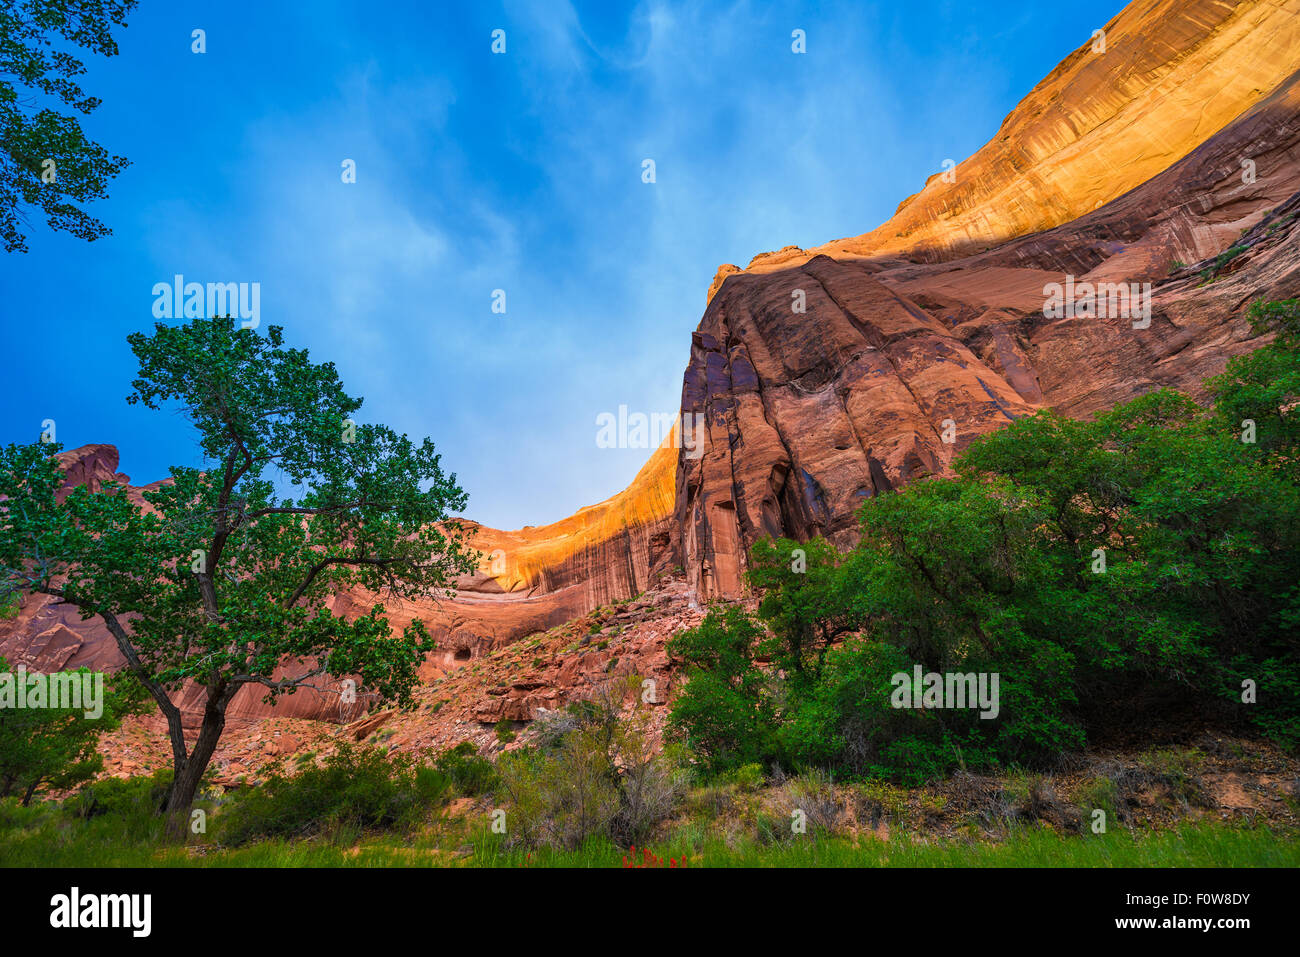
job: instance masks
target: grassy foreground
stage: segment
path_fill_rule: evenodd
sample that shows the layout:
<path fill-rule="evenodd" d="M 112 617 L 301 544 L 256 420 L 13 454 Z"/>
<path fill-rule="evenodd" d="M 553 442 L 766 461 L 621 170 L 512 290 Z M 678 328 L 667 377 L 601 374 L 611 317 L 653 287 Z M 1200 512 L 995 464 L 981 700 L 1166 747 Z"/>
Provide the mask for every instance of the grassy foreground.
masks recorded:
<path fill-rule="evenodd" d="M 1013 829 L 998 841 L 967 838 L 927 839 L 901 833 L 888 840 L 807 835 L 777 843 L 718 838 L 696 824 L 678 828 L 652 847 L 650 866 L 730 867 L 1300 867 L 1300 844 L 1297 835 L 1265 826 L 1202 821 L 1142 834 L 1122 827 L 1101 835 L 1061 835 L 1049 827 L 1032 825 Z M 594 838 L 575 851 L 510 848 L 487 828 L 471 828 L 463 818 L 446 818 L 414 835 L 355 835 L 344 832 L 309 840 L 267 840 L 236 848 L 192 841 L 186 846 L 167 845 L 156 830 L 140 833 L 123 821 L 70 822 L 49 810 L 5 808 L 0 824 L 0 866 L 13 867 L 620 867 L 647 864 L 644 848 L 631 854 L 603 838 Z"/>
<path fill-rule="evenodd" d="M 529 774 L 520 780 L 517 761 L 490 762 L 467 744 L 428 759 L 349 746 L 256 784 L 229 790 L 217 784 L 202 792 L 183 842 L 167 837 L 160 808 L 171 772 L 127 779 L 103 778 L 63 798 L 22 806 L 15 798 L 0 799 L 0 866 L 11 867 L 926 867 L 1300 867 L 1300 768 L 1282 752 L 1262 744 L 1206 737 L 1199 746 L 1079 755 L 1069 765 L 1049 774 L 1014 768 L 994 776 L 961 773 L 910 789 L 877 780 L 840 781 L 814 769 L 792 777 L 754 767 L 692 783 L 681 768 L 655 775 L 663 756 L 626 767 L 615 786 L 600 762 L 572 762 L 557 769 L 546 751 L 516 754 Z"/>

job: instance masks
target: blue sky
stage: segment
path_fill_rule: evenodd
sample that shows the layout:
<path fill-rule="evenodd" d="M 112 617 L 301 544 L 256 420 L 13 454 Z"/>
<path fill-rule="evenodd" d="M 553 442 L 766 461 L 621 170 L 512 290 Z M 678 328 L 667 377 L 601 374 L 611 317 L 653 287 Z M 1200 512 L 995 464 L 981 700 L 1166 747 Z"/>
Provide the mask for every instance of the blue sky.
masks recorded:
<path fill-rule="evenodd" d="M 51 417 L 65 447 L 105 441 L 121 448 L 121 468 L 140 484 L 164 477 L 170 464 L 201 464 L 193 437 L 181 419 L 125 404 L 135 366 L 124 337 L 152 327 L 153 285 L 181 272 L 189 281 L 260 282 L 262 324 L 284 325 L 287 341 L 337 365 L 347 389 L 367 399 L 360 418 L 434 440 L 470 495 L 469 516 L 504 529 L 553 521 L 622 489 L 648 456 L 645 449 L 598 449 L 596 419 L 600 413 L 676 411 L 690 342 L 716 267 L 790 244 L 809 246 L 875 228 L 949 158 L 961 161 L 988 140 L 1020 97 L 1123 7 L 1121 1 L 1042 2 L 614 3 L 606 2 L 168 3 L 144 0 L 119 38 L 120 56 L 89 61 L 83 87 L 105 102 L 82 126 L 95 140 L 133 163 L 88 210 L 112 227 L 114 236 L 89 244 L 49 230 L 34 215 L 27 254 L 0 254 L 0 318 L 9 355 L 0 396 L 0 442 L 31 441 Z M 806 31 L 807 54 L 791 53 L 791 30 Z M 193 29 L 206 30 L 207 53 L 190 53 Z M 492 30 L 506 30 L 506 54 L 491 53 Z M 341 182 L 343 159 L 356 161 L 357 183 Z M 506 314 L 491 312 L 494 289 L 506 291 Z M 656 160 L 656 183 L 641 182 L 645 158 Z"/>

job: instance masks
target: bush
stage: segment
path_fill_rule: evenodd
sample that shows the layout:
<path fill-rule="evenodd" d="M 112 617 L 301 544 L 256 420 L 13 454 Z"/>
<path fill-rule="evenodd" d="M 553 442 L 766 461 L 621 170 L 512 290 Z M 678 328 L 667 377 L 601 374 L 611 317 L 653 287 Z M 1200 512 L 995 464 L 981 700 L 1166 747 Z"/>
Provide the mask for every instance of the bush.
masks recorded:
<path fill-rule="evenodd" d="M 709 771 L 717 772 L 755 763 L 761 764 L 775 756 L 775 702 L 769 680 L 755 662 L 756 644 L 763 632 L 756 622 L 739 608 L 732 607 L 724 610 L 711 610 L 697 628 L 682 632 L 667 643 L 667 653 L 684 664 L 688 682 L 673 704 L 667 726 L 668 733 L 687 744 Z"/>
<path fill-rule="evenodd" d="M 781 781 L 767 796 L 776 819 L 784 823 L 784 837 L 788 838 L 800 833 L 794 830 L 796 814 L 809 835 L 828 835 L 834 830 L 839 820 L 842 809 L 830 775 L 826 771 L 815 770 Z M 781 834 L 774 828 L 768 836 L 774 838 Z"/>
<path fill-rule="evenodd" d="M 519 751 L 502 756 L 499 763 L 500 788 L 507 807 L 506 825 L 510 843 L 521 843 L 530 846 L 546 845 L 571 850 L 580 846 L 593 836 L 608 834 L 619 805 L 615 774 L 606 754 L 589 728 L 570 733 L 555 752 Z"/>
<path fill-rule="evenodd" d="M 32 672 L 26 675 L 29 682 L 39 681 L 48 694 L 54 695 L 56 686 L 62 689 L 58 704 L 77 702 L 77 707 L 55 707 L 53 698 L 42 707 L 14 707 L 12 697 L 16 693 L 20 674 L 14 674 L 5 658 L 0 655 L 0 674 L 5 690 L 0 696 L 0 798 L 16 795 L 25 806 L 43 789 L 70 789 L 94 778 L 103 769 L 103 759 L 97 749 L 100 736 L 117 728 L 124 716 L 143 710 L 144 690 L 129 674 L 101 675 L 83 668 L 38 678 Z M 97 682 L 102 690 L 96 715 L 92 707 L 93 690 Z M 80 700 L 85 689 L 89 689 L 92 699 Z M 75 687 L 76 697 L 68 690 Z"/>
<path fill-rule="evenodd" d="M 156 846 L 163 838 L 164 819 L 160 813 L 172 780 L 172 769 L 166 768 L 151 775 L 128 778 L 105 777 L 86 784 L 58 804 L 46 801 L 40 809 L 49 814 L 47 821 L 58 822 L 58 827 L 66 833 L 73 832 L 116 849 L 129 846 Z M 210 814 L 212 805 L 201 798 L 195 805 Z"/>
<path fill-rule="evenodd" d="M 1095 810 L 1103 810 L 1109 819 L 1121 820 L 1121 812 L 1124 807 L 1115 781 L 1105 777 L 1088 778 L 1080 787 L 1077 797 L 1077 803 L 1085 813 L 1085 818 L 1091 819 L 1091 812 Z"/>
<path fill-rule="evenodd" d="M 672 749 L 663 754 L 655 753 L 653 741 L 642 730 L 630 731 L 624 729 L 618 744 L 618 780 L 619 808 L 610 826 L 609 835 L 614 842 L 625 847 L 645 842 L 655 834 L 662 822 L 672 815 L 681 802 L 687 786 L 688 774 L 683 770 Z"/>
<path fill-rule="evenodd" d="M 163 769 L 150 776 L 123 778 L 110 777 L 101 779 L 84 786 L 66 802 L 65 809 L 82 821 L 101 816 L 109 816 L 127 819 L 147 819 L 156 816 L 162 808 L 174 774 L 171 769 Z"/>
<path fill-rule="evenodd" d="M 1217 804 L 1207 791 L 1201 779 L 1198 767 L 1202 755 L 1197 750 L 1159 749 L 1148 753 L 1141 762 L 1141 769 L 1160 786 L 1169 800 L 1185 809 L 1190 806 L 1213 809 Z"/>
<path fill-rule="evenodd" d="M 531 739 L 537 747 L 545 751 L 554 750 L 561 745 L 565 736 L 580 725 L 581 717 L 577 704 L 571 704 L 565 708 L 553 710 L 542 710 L 530 726 Z"/>
<path fill-rule="evenodd" d="M 428 809 L 441 803 L 452 791 L 452 778 L 439 768 L 420 767 L 409 755 L 390 755 L 381 750 L 343 745 L 320 766 L 310 766 L 291 778 L 277 774 L 239 798 L 221 816 L 223 837 L 234 845 L 262 838 L 315 836 L 324 833 L 350 834 L 373 829 L 412 827 L 426 816 Z"/>
<path fill-rule="evenodd" d="M 463 742 L 442 754 L 435 763 L 435 768 L 449 778 L 455 790 L 462 795 L 472 797 L 491 792 L 497 784 L 497 771 L 491 762 L 479 755 L 474 745 L 469 742 Z"/>
<path fill-rule="evenodd" d="M 1210 282 L 1216 279 L 1221 271 L 1236 258 L 1248 250 L 1247 246 L 1234 244 L 1232 247 L 1215 257 L 1211 265 L 1201 271 L 1201 276 L 1204 282 Z"/>
<path fill-rule="evenodd" d="M 567 710 L 547 717 L 538 735 L 543 745 L 503 755 L 498 763 L 499 795 L 506 807 L 508 843 L 529 846 L 546 845 L 573 850 L 595 837 L 605 837 L 626 848 L 649 837 L 678 806 L 687 776 L 677 767 L 671 752 L 660 753 L 649 733 L 649 709 L 640 703 L 637 677 L 608 682 L 591 700 L 573 703 Z M 637 702 L 627 716 L 621 712 L 625 693 Z"/>
<path fill-rule="evenodd" d="M 737 768 L 723 777 L 724 782 L 735 786 L 739 792 L 751 793 L 762 788 L 766 781 L 766 775 L 762 766 L 756 763 L 751 763 Z"/>

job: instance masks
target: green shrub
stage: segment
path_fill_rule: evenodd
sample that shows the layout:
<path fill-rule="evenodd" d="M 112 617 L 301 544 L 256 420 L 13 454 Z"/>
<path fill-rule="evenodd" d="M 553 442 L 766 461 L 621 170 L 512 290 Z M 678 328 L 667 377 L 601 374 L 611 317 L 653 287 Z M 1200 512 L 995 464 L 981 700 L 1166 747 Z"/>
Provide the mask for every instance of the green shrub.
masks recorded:
<path fill-rule="evenodd" d="M 1215 257 L 1211 265 L 1201 272 L 1202 280 L 1207 283 L 1214 281 L 1222 270 L 1233 260 L 1248 250 L 1247 246 L 1234 244 L 1232 247 Z"/>
<path fill-rule="evenodd" d="M 451 778 L 441 770 L 418 766 L 408 755 L 388 755 L 380 749 L 343 745 L 320 766 L 307 767 L 295 776 L 274 775 L 242 795 L 220 816 L 224 840 L 237 845 L 261 838 L 290 838 L 332 833 L 346 840 L 348 836 L 374 829 L 411 827 L 426 817 L 430 808 L 442 802 L 451 792 Z"/>
<path fill-rule="evenodd" d="M 738 607 L 712 608 L 702 623 L 668 642 L 669 655 L 684 665 L 686 685 L 672 703 L 667 730 L 688 745 L 706 776 L 755 763 L 793 771 L 820 766 L 842 777 L 882 777 L 912 785 L 959 770 L 984 771 L 1017 766 L 1043 770 L 1096 737 L 1198 715 L 1220 727 L 1251 726 L 1291 751 L 1300 748 L 1300 320 L 1300 300 L 1253 304 L 1248 314 L 1255 333 L 1274 333 L 1274 342 L 1228 361 L 1226 372 L 1205 383 L 1212 409 L 1172 390 L 1155 390 L 1084 422 L 1043 410 L 974 440 L 954 462 L 955 476 L 930 479 L 863 501 L 859 545 L 842 555 L 825 542 L 759 541 L 750 552 L 749 583 L 761 596 L 756 617 Z M 997 714 L 969 707 L 894 707 L 890 686 L 919 666 L 923 673 L 999 676 Z M 1195 790 L 1171 771 L 1165 784 L 1180 802 L 1198 801 Z M 1069 813 L 1044 796 L 1030 803 L 1066 825 Z M 1215 260 L 1215 274 L 1245 250 L 1236 245 Z"/>
<path fill-rule="evenodd" d="M 1114 780 L 1104 777 L 1089 778 L 1080 787 L 1077 797 L 1077 803 L 1086 813 L 1099 809 L 1105 811 L 1108 819 L 1119 819 L 1122 804 L 1118 788 Z"/>
<path fill-rule="evenodd" d="M 67 800 L 65 809 L 79 819 L 86 820 L 101 816 L 143 820 L 157 815 L 161 809 L 172 779 L 172 769 L 163 769 L 152 775 L 127 778 L 106 777 L 86 785 Z"/>
<path fill-rule="evenodd" d="M 638 703 L 627 716 L 621 713 L 625 693 L 639 694 L 640 680 L 633 676 L 605 684 L 592 699 L 573 703 L 566 711 L 547 717 L 538 737 L 544 746 L 522 749 L 502 756 L 498 764 L 499 784 L 498 795 L 505 805 L 508 843 L 533 847 L 545 845 L 572 850 L 595 838 L 607 839 L 623 847 L 645 841 L 676 808 L 685 789 L 686 775 L 678 766 L 671 748 L 661 752 L 649 731 L 649 707 Z"/>
<path fill-rule="evenodd" d="M 883 820 L 899 821 L 906 817 L 907 811 L 907 792 L 889 782 L 878 780 L 868 780 L 856 786 L 854 792 L 860 815 L 864 816 L 873 825 Z"/>
<path fill-rule="evenodd" d="M 1170 800 L 1184 807 L 1192 806 L 1212 809 L 1216 804 L 1206 790 L 1201 780 L 1198 766 L 1203 756 L 1194 749 L 1156 749 L 1143 756 L 1141 766 L 1164 790 Z"/>
<path fill-rule="evenodd" d="M 747 793 L 757 791 L 765 784 L 766 775 L 761 764 L 751 763 L 739 767 L 723 776 L 723 781 L 734 785 L 739 791 Z"/>
<path fill-rule="evenodd" d="M 699 626 L 676 635 L 666 646 L 667 653 L 685 665 L 687 683 L 674 702 L 666 725 L 669 735 L 685 742 L 710 772 L 718 772 L 750 764 L 762 764 L 775 756 L 775 702 L 769 680 L 755 660 L 757 642 L 763 632 L 750 616 L 737 607 L 722 609 L 711 609 Z"/>
<path fill-rule="evenodd" d="M 448 777 L 458 793 L 467 796 L 477 796 L 491 791 L 496 785 L 496 770 L 490 761 L 480 756 L 472 742 L 463 742 L 442 754 L 435 763 L 436 769 Z"/>
<path fill-rule="evenodd" d="M 14 674 L 5 658 L 0 655 L 0 675 L 9 701 L 0 701 L 0 798 L 15 796 L 26 806 L 44 789 L 71 789 L 95 777 L 103 769 L 103 759 L 97 748 L 100 736 L 117 728 L 124 716 L 143 710 L 144 690 L 129 674 L 98 675 L 84 668 L 51 674 L 40 686 L 53 695 L 57 680 L 69 698 L 60 697 L 59 704 L 77 703 L 75 707 L 54 707 L 54 699 L 42 707 L 13 707 L 20 673 Z M 96 714 L 93 706 L 96 683 L 102 689 Z M 89 699 L 82 701 L 82 690 L 89 688 Z M 37 680 L 32 673 L 26 674 L 29 682 Z"/>
<path fill-rule="evenodd" d="M 548 845 L 573 851 L 594 836 L 607 834 L 618 809 L 618 795 L 614 767 L 592 730 L 580 729 L 567 735 L 558 749 L 549 753 L 536 750 L 518 751 L 502 756 L 499 763 L 499 786 L 506 803 L 506 826 L 510 842 L 533 846 Z"/>

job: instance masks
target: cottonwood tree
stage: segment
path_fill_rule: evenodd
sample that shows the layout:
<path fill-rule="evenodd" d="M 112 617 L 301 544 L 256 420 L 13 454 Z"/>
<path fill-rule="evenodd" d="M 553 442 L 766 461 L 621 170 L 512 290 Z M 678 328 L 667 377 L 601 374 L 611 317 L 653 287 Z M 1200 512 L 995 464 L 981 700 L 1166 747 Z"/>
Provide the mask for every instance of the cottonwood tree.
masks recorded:
<path fill-rule="evenodd" d="M 93 712 L 87 710 L 87 700 L 82 697 L 73 708 L 62 701 L 47 700 L 41 707 L 0 707 L 0 798 L 17 796 L 23 806 L 28 806 L 35 795 L 43 789 L 67 790 L 93 778 L 103 770 L 103 759 L 96 749 L 101 736 L 116 729 L 124 716 L 141 711 L 140 687 L 127 676 L 118 675 L 101 685 L 103 693 Z M 103 678 L 83 669 L 50 676 L 51 685 L 57 681 L 81 683 Z M 5 658 L 0 655 L 0 674 L 12 674 Z"/>
<path fill-rule="evenodd" d="M 136 6 L 135 0 L 13 0 L 0 6 L 0 237 L 7 252 L 27 251 L 25 208 L 39 208 L 51 227 L 90 241 L 111 233 L 108 227 L 76 205 L 105 197 L 108 182 L 130 162 L 86 138 L 76 118 L 50 106 L 66 107 L 87 116 L 100 106 L 100 99 L 86 94 L 74 79 L 85 72 L 85 65 L 72 51 L 82 49 L 108 57 L 119 52 L 112 32 Z"/>
<path fill-rule="evenodd" d="M 51 445 L 7 446 L 0 455 L 0 592 L 22 590 L 50 595 L 104 621 L 127 663 L 167 720 L 175 775 L 164 806 L 176 828 L 183 821 L 225 726 L 227 709 L 239 689 L 255 685 L 269 702 L 303 688 L 339 689 L 327 676 L 357 675 L 359 690 L 409 705 L 417 667 L 434 644 L 419 619 L 394 634 L 378 600 L 362 615 L 345 618 L 331 610 L 329 597 L 355 587 L 405 600 L 450 593 L 456 576 L 473 568 L 479 556 L 465 547 L 462 529 L 448 516 L 463 511 L 467 499 L 454 474 L 445 475 L 429 439 L 417 444 L 383 426 L 352 423 L 363 401 L 345 393 L 332 363 L 312 364 L 306 351 L 283 347 L 282 329 L 272 326 L 265 337 L 220 317 L 128 337 L 140 367 L 128 401 L 154 409 L 177 407 L 196 429 L 207 468 L 172 467 L 170 481 L 145 494 L 143 508 L 118 486 L 67 489 Z M 174 696 L 189 681 L 203 689 L 203 713 L 197 736 L 189 741 Z"/>

